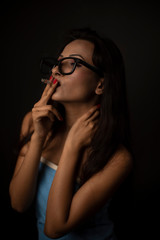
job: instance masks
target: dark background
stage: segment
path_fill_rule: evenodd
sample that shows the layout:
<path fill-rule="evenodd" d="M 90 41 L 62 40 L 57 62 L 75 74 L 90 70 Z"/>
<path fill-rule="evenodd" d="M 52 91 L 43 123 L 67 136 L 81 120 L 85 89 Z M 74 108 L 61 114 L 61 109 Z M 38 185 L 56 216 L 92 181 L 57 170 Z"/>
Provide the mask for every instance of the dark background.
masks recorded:
<path fill-rule="evenodd" d="M 66 31 L 72 28 L 83 27 L 90 27 L 94 29 L 104 36 L 110 37 L 119 47 L 124 57 L 126 69 L 128 99 L 131 118 L 131 126 L 133 141 L 133 148 L 135 156 L 135 164 L 133 176 L 133 204 L 131 207 L 134 213 L 132 227 L 131 231 L 123 224 L 119 227 L 122 236 L 120 239 L 153 239 L 157 239 L 159 235 L 157 232 L 159 217 L 158 211 L 159 203 L 159 185 L 160 179 L 159 169 L 160 165 L 159 148 L 159 125 L 160 121 L 159 106 L 159 89 L 160 85 L 159 81 L 160 69 L 159 65 L 160 59 L 160 10 L 159 3 L 152 1 L 104 1 L 100 0 L 76 1 L 71 0 L 51 1 L 46 0 L 44 1 L 7 1 L 1 4 L 1 66 L 1 146 L 1 198 L 2 202 L 1 207 L 1 212 L 3 212 L 2 229 L 6 235 L 5 240 L 12 236 L 18 239 L 32 239 L 35 233 L 34 226 L 34 219 L 32 219 L 32 212 L 21 215 L 13 211 L 10 206 L 8 192 L 8 186 L 11 174 L 11 168 L 13 160 L 13 151 L 15 147 L 21 122 L 25 114 L 30 111 L 33 105 L 39 98 L 42 91 L 43 85 L 40 81 L 39 63 L 42 56 L 54 55 L 60 41 Z"/>

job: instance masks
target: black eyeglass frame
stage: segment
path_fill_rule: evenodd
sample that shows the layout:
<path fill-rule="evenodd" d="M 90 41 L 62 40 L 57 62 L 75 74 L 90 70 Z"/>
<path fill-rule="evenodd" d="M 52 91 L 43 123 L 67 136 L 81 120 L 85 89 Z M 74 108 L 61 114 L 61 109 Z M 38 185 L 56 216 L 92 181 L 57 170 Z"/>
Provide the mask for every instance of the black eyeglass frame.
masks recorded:
<path fill-rule="evenodd" d="M 93 66 L 86 62 L 81 59 L 74 57 L 64 57 L 66 58 L 62 58 L 58 60 L 57 59 L 55 63 L 52 68 L 51 66 L 50 66 L 52 69 L 57 66 L 58 66 L 58 68 L 59 72 L 63 75 L 68 75 L 72 74 L 75 70 L 76 68 L 78 63 L 79 63 L 83 65 L 89 69 L 95 72 L 96 73 L 101 77 L 103 77 L 103 72 L 98 68 L 94 66 Z M 75 62 L 73 66 L 73 68 L 71 72 L 67 73 L 63 73 L 63 71 L 62 71 L 60 63 L 64 60 L 66 60 L 67 59 L 73 59 Z M 46 58 L 46 59 L 55 60 L 54 58 Z M 44 59 L 42 59 L 41 65 L 43 62 L 44 60 L 45 62 L 45 57 Z"/>

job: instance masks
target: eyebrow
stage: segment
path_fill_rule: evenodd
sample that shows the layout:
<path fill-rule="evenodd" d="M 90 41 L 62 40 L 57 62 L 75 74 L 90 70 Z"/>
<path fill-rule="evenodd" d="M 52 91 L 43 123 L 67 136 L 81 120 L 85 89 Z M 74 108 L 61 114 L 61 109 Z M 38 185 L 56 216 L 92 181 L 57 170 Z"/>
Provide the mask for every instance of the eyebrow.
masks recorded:
<path fill-rule="evenodd" d="M 68 56 L 79 56 L 80 57 L 85 61 L 84 57 L 82 55 L 78 54 L 72 54 Z M 63 55 L 59 55 L 62 57 L 63 57 Z"/>

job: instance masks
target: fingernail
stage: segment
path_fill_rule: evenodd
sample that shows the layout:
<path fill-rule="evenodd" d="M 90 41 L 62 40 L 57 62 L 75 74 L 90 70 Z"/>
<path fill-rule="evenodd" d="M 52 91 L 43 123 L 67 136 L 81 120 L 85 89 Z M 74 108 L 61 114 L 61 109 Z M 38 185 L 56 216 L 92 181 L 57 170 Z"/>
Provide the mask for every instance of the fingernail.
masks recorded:
<path fill-rule="evenodd" d="M 50 80 L 54 79 L 53 78 L 52 74 L 49 79 Z"/>
<path fill-rule="evenodd" d="M 58 79 L 54 79 L 53 84 L 56 84 L 57 80 Z"/>
<path fill-rule="evenodd" d="M 101 104 L 97 104 L 97 108 L 100 108 Z"/>

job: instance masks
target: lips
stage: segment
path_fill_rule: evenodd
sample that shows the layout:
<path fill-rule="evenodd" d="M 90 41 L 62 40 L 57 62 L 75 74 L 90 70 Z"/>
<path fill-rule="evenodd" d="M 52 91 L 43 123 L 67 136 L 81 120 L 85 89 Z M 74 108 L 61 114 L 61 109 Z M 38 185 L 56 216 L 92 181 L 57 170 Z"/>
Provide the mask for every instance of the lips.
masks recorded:
<path fill-rule="evenodd" d="M 52 76 L 48 79 L 54 83 L 58 82 L 58 86 L 60 86 L 61 85 L 59 80 L 56 78 Z"/>
<path fill-rule="evenodd" d="M 61 85 L 60 81 L 56 78 L 53 77 L 52 80 L 53 84 L 57 82 L 58 82 L 56 89 L 57 88 L 61 86 Z"/>

